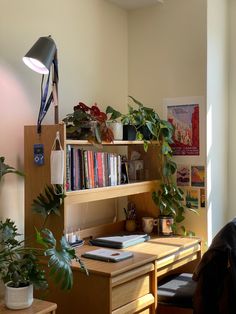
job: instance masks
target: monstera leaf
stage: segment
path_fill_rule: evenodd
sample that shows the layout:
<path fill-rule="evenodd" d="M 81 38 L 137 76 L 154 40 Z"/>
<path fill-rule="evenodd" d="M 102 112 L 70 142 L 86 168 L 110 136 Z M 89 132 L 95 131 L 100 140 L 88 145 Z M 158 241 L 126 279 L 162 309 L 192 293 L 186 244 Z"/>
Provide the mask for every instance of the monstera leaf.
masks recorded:
<path fill-rule="evenodd" d="M 83 263 L 77 256 L 74 249 L 70 246 L 64 236 L 61 238 L 60 243 L 57 248 L 57 243 L 55 238 L 54 238 L 53 234 L 50 230 L 45 228 L 40 231 L 42 232 L 36 231 L 37 238 L 37 242 L 47 248 L 44 253 L 45 256 L 49 257 L 48 267 L 50 268 L 49 274 L 57 285 L 60 285 L 61 289 L 68 290 L 72 288 L 73 284 L 73 274 L 71 268 L 71 261 L 75 260 L 80 263 L 81 269 L 87 273 L 87 269 L 85 267 Z"/>
<path fill-rule="evenodd" d="M 23 176 L 24 174 L 17 170 L 13 167 L 8 165 L 9 164 L 5 164 L 5 157 L 1 156 L 0 159 L 0 182 L 2 178 L 2 177 L 7 174 L 12 173 L 19 174 L 17 175 Z"/>
<path fill-rule="evenodd" d="M 37 213 L 41 214 L 44 218 L 46 218 L 51 214 L 53 213 L 60 216 L 60 207 L 63 201 L 66 196 L 59 185 L 56 185 L 55 187 L 47 185 L 46 186 L 44 190 L 44 193 L 40 193 L 38 197 L 37 198 L 33 200 L 32 209 L 33 210 Z"/>

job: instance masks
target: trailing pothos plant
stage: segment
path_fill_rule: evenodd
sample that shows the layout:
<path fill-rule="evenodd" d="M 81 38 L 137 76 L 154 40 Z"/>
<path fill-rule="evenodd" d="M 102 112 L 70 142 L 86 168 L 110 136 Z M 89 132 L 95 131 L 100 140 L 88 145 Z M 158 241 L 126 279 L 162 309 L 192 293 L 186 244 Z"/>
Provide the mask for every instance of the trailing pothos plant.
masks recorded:
<path fill-rule="evenodd" d="M 72 288 L 73 282 L 73 274 L 71 268 L 71 261 L 74 260 L 80 263 L 81 269 L 87 272 L 86 268 L 82 262 L 77 256 L 74 249 L 69 244 L 63 235 L 58 243 L 54 237 L 53 233 L 45 227 L 46 222 L 49 215 L 54 214 L 60 215 L 60 207 L 65 196 L 60 190 L 58 186 L 54 188 L 51 186 L 46 186 L 44 192 L 40 194 L 33 202 L 32 209 L 44 217 L 43 227 L 39 230 L 35 229 L 35 234 L 28 238 L 22 240 L 18 232 L 15 222 L 8 218 L 4 221 L 0 221 L 0 278 L 5 282 L 11 282 L 7 285 L 16 288 L 33 284 L 35 288 L 45 289 L 48 285 L 46 275 L 39 260 L 43 257 L 48 260 L 49 276 L 63 289 L 67 290 Z M 11 173 L 22 174 L 12 167 L 5 164 L 2 156 L 0 160 L 1 173 L 0 180 L 4 174 Z"/>
<path fill-rule="evenodd" d="M 173 140 L 174 128 L 172 124 L 168 121 L 161 119 L 157 113 L 151 108 L 145 106 L 139 101 L 130 95 L 129 97 L 137 107 L 135 109 L 133 105 L 128 104 L 128 114 L 123 114 L 116 110 L 111 106 L 107 106 L 106 113 L 110 115 L 110 119 L 120 118 L 123 124 L 132 124 L 136 129 L 136 140 L 144 140 L 144 150 L 147 151 L 149 142 L 153 140 L 159 141 L 161 154 L 161 184 L 159 189 L 152 194 L 153 201 L 160 210 L 161 215 L 170 216 L 174 218 L 174 223 L 172 227 L 174 233 L 177 233 L 177 225 L 182 223 L 185 218 L 185 211 L 188 210 L 197 213 L 194 209 L 183 204 L 184 199 L 182 190 L 175 183 L 172 176 L 176 173 L 177 166 L 173 159 L 173 155 L 171 147 Z M 193 235 L 194 233 L 190 231 L 186 231 L 184 226 L 180 226 L 185 235 Z M 149 138 L 146 140 L 143 132 L 145 127 L 149 132 Z"/>

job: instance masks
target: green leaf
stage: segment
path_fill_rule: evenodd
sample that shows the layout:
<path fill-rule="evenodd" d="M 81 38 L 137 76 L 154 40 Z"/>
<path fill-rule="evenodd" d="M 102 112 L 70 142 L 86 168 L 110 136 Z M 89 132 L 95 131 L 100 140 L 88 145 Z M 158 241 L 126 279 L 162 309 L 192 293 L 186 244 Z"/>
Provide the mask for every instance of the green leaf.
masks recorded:
<path fill-rule="evenodd" d="M 0 182 L 2 178 L 2 177 L 7 174 L 12 173 L 22 176 L 24 176 L 24 174 L 17 170 L 13 167 L 8 165 L 9 164 L 5 164 L 5 159 L 2 155 L 0 158 Z"/>
<path fill-rule="evenodd" d="M 32 209 L 34 211 L 38 213 L 44 217 L 45 218 L 52 213 L 57 214 L 55 215 L 60 215 L 60 208 L 63 201 L 66 196 L 62 191 L 60 186 L 58 184 L 55 188 L 55 189 L 51 186 L 46 185 L 44 190 L 44 194 L 40 193 L 37 198 L 33 200 Z"/>
<path fill-rule="evenodd" d="M 73 282 L 73 274 L 70 266 L 72 259 L 80 260 L 76 255 L 75 251 L 68 243 L 63 236 L 60 241 L 60 246 L 58 250 L 56 247 L 56 240 L 50 232 L 46 231 L 45 235 L 47 238 L 47 242 L 52 244 L 51 248 L 45 251 L 45 255 L 50 258 L 48 264 L 51 269 L 50 275 L 56 284 L 60 284 L 61 288 L 65 290 L 72 288 Z"/>
<path fill-rule="evenodd" d="M 110 120 L 114 121 L 121 117 L 123 115 L 118 111 L 113 108 L 114 107 L 108 106 L 106 109 L 106 114 L 111 114 L 110 119 Z"/>
<path fill-rule="evenodd" d="M 138 106 L 143 107 L 143 104 L 137 100 L 133 97 L 129 95 L 128 97 L 132 99 L 134 102 L 134 104 L 135 102 Z"/>

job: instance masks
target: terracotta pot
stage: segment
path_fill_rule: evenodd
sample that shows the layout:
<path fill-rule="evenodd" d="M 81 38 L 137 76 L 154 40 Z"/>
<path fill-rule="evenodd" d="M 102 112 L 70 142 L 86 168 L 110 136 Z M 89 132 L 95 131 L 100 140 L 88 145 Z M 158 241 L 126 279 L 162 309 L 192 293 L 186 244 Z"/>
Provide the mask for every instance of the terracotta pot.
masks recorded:
<path fill-rule="evenodd" d="M 125 227 L 126 231 L 131 232 L 132 232 L 136 230 L 136 221 L 134 220 L 126 220 L 125 225 Z"/>

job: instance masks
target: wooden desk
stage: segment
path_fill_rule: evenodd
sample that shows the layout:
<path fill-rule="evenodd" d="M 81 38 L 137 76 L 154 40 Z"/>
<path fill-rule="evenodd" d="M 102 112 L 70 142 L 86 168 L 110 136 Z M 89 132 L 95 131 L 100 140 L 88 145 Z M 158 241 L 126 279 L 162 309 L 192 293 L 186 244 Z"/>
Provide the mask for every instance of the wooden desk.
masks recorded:
<path fill-rule="evenodd" d="M 37 299 L 34 299 L 32 306 L 26 309 L 20 310 L 11 310 L 6 308 L 3 301 L 0 301 L 0 313 L 3 314 L 55 314 L 56 312 L 57 305 L 54 303 L 49 302 Z"/>
<path fill-rule="evenodd" d="M 82 258 L 91 275 L 87 276 L 80 271 L 77 264 L 73 263 L 74 273 L 74 285 L 72 290 L 68 293 L 61 291 L 53 285 L 51 285 L 49 299 L 57 303 L 58 307 L 57 313 L 62 314 L 66 313 L 71 314 L 77 313 L 90 314 L 111 314 L 140 313 L 144 314 L 151 313 L 155 313 L 157 305 L 157 281 L 158 277 L 187 264 L 192 261 L 200 259 L 200 244 L 198 239 L 182 237 L 172 237 L 160 238 L 156 237 L 147 242 L 124 249 L 135 253 L 132 258 L 116 263 L 109 263 Z M 78 254 L 98 248 L 86 245 L 76 250 Z"/>

